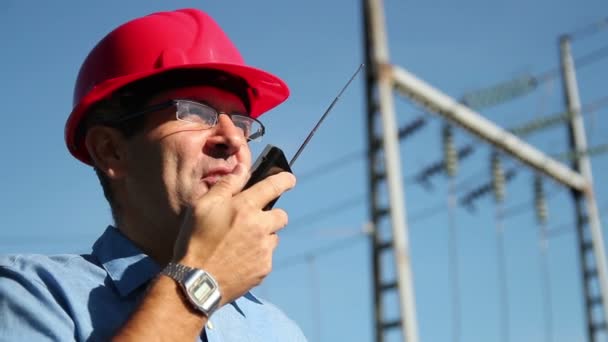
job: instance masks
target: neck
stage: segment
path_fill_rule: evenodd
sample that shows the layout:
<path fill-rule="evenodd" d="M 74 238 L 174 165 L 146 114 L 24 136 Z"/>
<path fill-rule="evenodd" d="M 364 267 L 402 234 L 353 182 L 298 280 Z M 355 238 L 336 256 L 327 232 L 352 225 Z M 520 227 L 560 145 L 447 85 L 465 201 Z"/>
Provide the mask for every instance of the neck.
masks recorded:
<path fill-rule="evenodd" d="M 121 215 L 116 224 L 120 232 L 124 235 L 143 252 L 151 258 L 162 267 L 168 263 L 173 257 L 173 252 L 174 244 L 177 234 L 177 229 L 166 228 L 174 225 L 151 222 L 144 219 L 134 219 L 132 215 Z"/>

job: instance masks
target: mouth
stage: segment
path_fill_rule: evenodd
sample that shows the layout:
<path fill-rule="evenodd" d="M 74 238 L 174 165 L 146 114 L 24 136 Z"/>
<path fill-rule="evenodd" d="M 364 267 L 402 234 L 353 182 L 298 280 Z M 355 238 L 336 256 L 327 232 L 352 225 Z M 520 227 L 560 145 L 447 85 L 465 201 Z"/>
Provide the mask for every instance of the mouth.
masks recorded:
<path fill-rule="evenodd" d="M 210 187 L 211 187 L 220 181 L 223 177 L 232 173 L 234 169 L 234 167 L 218 167 L 211 169 L 207 172 L 206 172 L 204 176 L 201 180 L 205 183 Z"/>

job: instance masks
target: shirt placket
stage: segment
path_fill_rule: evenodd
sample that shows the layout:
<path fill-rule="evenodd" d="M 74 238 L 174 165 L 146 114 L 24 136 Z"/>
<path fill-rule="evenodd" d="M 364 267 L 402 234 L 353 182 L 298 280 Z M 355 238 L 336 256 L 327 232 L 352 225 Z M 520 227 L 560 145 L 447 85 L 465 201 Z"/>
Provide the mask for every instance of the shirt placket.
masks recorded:
<path fill-rule="evenodd" d="M 224 340 L 215 325 L 215 322 L 211 319 L 209 319 L 205 326 L 205 328 L 203 334 L 201 334 L 201 341 L 206 342 L 223 342 Z M 206 336 L 206 341 L 205 339 Z"/>

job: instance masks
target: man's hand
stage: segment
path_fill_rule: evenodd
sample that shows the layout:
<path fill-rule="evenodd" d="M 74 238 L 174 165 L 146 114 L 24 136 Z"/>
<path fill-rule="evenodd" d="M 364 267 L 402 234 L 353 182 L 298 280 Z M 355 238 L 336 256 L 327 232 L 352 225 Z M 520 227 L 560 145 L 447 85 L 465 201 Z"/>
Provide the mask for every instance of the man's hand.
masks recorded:
<path fill-rule="evenodd" d="M 173 261 L 189 266 L 203 269 L 208 272 L 218 281 L 222 295 L 221 305 L 231 302 L 258 284 L 270 273 L 272 266 L 272 254 L 278 243 L 277 231 L 284 227 L 288 220 L 286 212 L 280 209 L 262 211 L 268 202 L 295 186 L 295 178 L 292 174 L 284 172 L 268 177 L 246 190 L 241 192 L 249 177 L 244 165 L 238 164 L 233 173 L 224 177 L 216 184 L 191 208 L 184 219 L 175 245 Z"/>

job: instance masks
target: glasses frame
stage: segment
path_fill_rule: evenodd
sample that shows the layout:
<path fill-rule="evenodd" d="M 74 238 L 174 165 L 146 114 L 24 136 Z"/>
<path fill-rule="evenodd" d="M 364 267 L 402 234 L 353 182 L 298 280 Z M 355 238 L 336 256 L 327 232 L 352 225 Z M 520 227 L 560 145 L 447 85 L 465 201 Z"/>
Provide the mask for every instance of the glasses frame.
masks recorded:
<path fill-rule="evenodd" d="M 253 122 L 257 122 L 260 126 L 260 129 L 253 133 L 248 137 L 246 137 L 247 141 L 258 141 L 265 133 L 265 127 L 261 121 L 246 115 L 238 114 L 232 114 L 218 111 L 217 109 L 204 103 L 186 99 L 174 99 L 147 107 L 141 110 L 135 112 L 129 113 L 109 122 L 113 124 L 119 124 L 124 122 L 141 116 L 150 113 L 163 110 L 171 107 L 172 106 L 176 106 L 175 116 L 176 120 L 180 121 L 189 122 L 186 120 L 178 118 L 178 107 L 180 102 L 186 102 L 191 103 L 209 108 L 215 111 L 216 117 L 214 124 L 210 128 L 215 127 L 219 121 L 219 115 L 223 114 L 227 115 L 232 119 L 233 116 L 244 118 Z"/>

